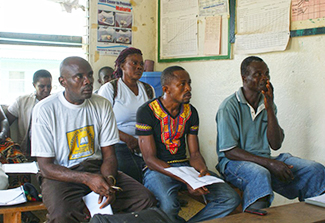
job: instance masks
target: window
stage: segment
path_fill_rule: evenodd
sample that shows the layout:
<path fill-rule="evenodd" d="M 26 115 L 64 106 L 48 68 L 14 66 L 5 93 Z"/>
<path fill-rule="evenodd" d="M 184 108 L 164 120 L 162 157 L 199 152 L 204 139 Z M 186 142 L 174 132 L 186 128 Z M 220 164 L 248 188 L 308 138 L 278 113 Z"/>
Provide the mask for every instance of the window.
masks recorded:
<path fill-rule="evenodd" d="M 55 0 L 35 0 L 31 1 L 19 0 L 12 1 L 4 0 L 0 0 L 0 20 L 4 22 L 0 22 L 0 81 L 1 85 L 0 92 L 0 104 L 10 104 L 20 95 L 31 93 L 34 91 L 32 83 L 32 79 L 34 72 L 40 69 L 47 69 L 52 75 L 52 93 L 63 89 L 58 82 L 59 72 L 59 65 L 64 58 L 70 56 L 79 56 L 87 58 L 87 54 L 86 50 L 88 34 L 88 0 L 79 0 L 78 5 L 61 5 Z M 71 14 L 67 12 L 66 9 L 71 10 Z"/>
<path fill-rule="evenodd" d="M 25 73 L 24 71 L 9 71 L 9 79 L 8 81 L 9 83 L 7 87 L 8 87 L 8 91 L 10 89 L 12 91 L 23 94 L 25 91 L 24 81 Z M 3 87 L 5 87 L 4 85 Z"/>

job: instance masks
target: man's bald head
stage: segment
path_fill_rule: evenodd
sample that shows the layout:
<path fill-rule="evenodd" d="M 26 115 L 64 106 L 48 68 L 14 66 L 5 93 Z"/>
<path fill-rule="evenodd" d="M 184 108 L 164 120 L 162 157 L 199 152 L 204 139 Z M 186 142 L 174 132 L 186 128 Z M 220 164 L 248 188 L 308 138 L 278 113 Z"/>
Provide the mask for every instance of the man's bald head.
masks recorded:
<path fill-rule="evenodd" d="M 68 57 L 63 60 L 60 65 L 60 76 L 63 77 L 64 75 L 65 74 L 70 71 L 71 67 L 75 66 L 86 65 L 90 66 L 89 62 L 83 58 L 75 56 L 71 56 L 73 57 Z"/>
<path fill-rule="evenodd" d="M 90 98 L 92 94 L 93 84 L 94 79 L 93 78 L 93 71 L 88 61 L 80 57 L 68 57 L 61 62 L 60 69 L 60 74 L 59 81 L 61 85 L 65 88 L 65 94 L 64 92 L 65 97 L 70 103 L 77 104 L 82 104 L 85 99 Z"/>

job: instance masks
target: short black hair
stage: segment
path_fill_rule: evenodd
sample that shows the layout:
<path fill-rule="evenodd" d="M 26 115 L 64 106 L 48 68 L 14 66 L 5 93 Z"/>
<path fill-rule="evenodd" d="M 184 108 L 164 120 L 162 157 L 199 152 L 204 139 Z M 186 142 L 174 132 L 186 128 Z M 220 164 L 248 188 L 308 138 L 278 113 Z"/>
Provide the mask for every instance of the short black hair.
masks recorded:
<path fill-rule="evenodd" d="M 114 71 L 114 69 L 108 66 L 103 66 L 105 67 L 100 68 L 98 72 L 99 79 L 100 77 L 100 73 L 104 70 L 109 70 L 107 71 L 111 72 L 112 75 L 110 76 L 114 77 L 113 73 Z"/>
<path fill-rule="evenodd" d="M 52 78 L 52 76 L 50 72 L 44 69 L 42 69 L 37 71 L 36 71 L 33 76 L 33 83 L 36 84 L 38 82 L 39 78 Z"/>
<path fill-rule="evenodd" d="M 179 66 L 172 66 L 168 67 L 162 71 L 161 78 L 161 84 L 162 86 L 166 85 L 170 83 L 172 79 L 176 77 L 174 74 L 175 71 L 181 70 L 185 70 L 185 69 Z"/>
<path fill-rule="evenodd" d="M 254 56 L 250 56 L 246 58 L 242 61 L 241 66 L 241 75 L 244 76 L 247 74 L 247 68 L 250 64 L 252 62 L 264 62 L 260 57 Z"/>
<path fill-rule="evenodd" d="M 112 72 L 113 74 L 114 70 L 114 69 L 110 67 L 106 66 L 101 68 L 100 68 L 98 72 L 98 77 L 101 71 L 102 72 L 104 70 L 108 70 Z"/>

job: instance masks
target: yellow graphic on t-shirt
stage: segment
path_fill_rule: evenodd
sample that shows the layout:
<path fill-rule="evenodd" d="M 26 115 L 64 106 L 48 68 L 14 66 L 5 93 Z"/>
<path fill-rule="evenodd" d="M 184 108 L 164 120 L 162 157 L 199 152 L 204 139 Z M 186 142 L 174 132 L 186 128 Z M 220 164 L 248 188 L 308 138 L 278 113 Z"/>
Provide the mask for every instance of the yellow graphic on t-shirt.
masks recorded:
<path fill-rule="evenodd" d="M 94 127 L 92 126 L 86 126 L 67 133 L 68 146 L 69 146 L 70 151 L 69 156 L 69 160 L 75 160 L 81 158 L 88 157 L 94 154 Z"/>

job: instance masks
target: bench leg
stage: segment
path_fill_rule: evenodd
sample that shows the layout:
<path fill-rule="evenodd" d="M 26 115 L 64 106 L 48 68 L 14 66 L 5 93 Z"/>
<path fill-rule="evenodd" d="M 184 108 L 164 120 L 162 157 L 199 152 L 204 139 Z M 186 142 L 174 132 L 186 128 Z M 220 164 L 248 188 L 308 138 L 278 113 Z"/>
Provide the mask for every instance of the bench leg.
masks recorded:
<path fill-rule="evenodd" d="M 21 223 L 21 212 L 15 212 L 13 213 L 7 213 L 3 214 L 3 222 L 6 223 Z"/>

